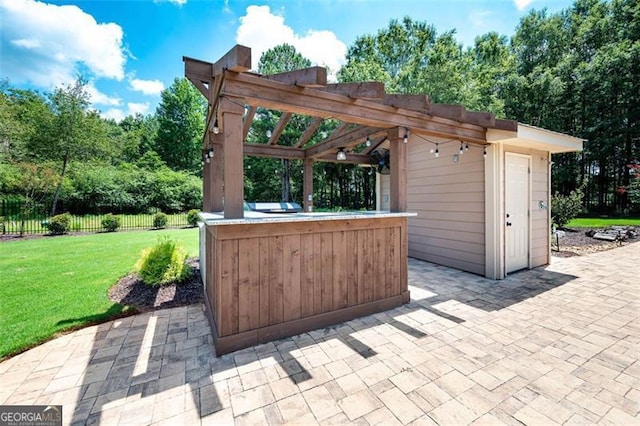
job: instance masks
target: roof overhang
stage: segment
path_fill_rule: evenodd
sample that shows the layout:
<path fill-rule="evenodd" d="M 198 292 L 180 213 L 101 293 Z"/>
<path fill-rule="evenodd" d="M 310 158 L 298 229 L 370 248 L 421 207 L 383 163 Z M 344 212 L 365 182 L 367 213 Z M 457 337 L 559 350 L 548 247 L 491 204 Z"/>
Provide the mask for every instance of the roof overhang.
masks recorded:
<path fill-rule="evenodd" d="M 582 151 L 584 139 L 578 138 L 561 133 L 548 130 L 529 125 L 518 123 L 516 132 L 488 128 L 486 134 L 488 143 L 499 143 L 507 145 L 549 152 L 553 154 L 557 153 L 561 153 Z"/>

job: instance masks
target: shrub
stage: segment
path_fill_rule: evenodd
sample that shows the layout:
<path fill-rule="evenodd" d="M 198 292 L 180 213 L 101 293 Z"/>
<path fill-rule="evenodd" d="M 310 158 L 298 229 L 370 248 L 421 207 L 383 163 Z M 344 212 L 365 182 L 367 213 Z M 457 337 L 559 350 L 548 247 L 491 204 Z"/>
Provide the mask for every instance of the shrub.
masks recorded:
<path fill-rule="evenodd" d="M 153 227 L 157 229 L 161 229 L 166 227 L 168 222 L 168 217 L 165 213 L 159 212 L 154 215 L 153 220 Z"/>
<path fill-rule="evenodd" d="M 110 213 L 109 213 L 102 219 L 101 223 L 104 230 L 108 232 L 115 232 L 121 225 L 121 221 L 120 217 L 114 215 Z"/>
<path fill-rule="evenodd" d="M 176 244 L 176 242 L 167 237 L 159 240 L 155 246 L 143 250 L 140 258 L 136 264 L 136 269 L 142 282 L 147 285 L 152 286 L 164 285 L 172 283 L 180 283 L 187 279 L 191 274 L 191 269 L 186 263 L 187 255 L 183 247 Z"/>
<path fill-rule="evenodd" d="M 551 197 L 551 214 L 553 223 L 555 223 L 558 228 L 564 227 L 567 223 L 578 215 L 582 209 L 582 202 L 583 194 L 580 189 L 573 190 L 567 195 L 562 195 L 557 192 Z"/>
<path fill-rule="evenodd" d="M 47 222 L 47 227 L 50 233 L 54 235 L 61 235 L 66 233 L 69 231 L 71 223 L 71 215 L 68 213 L 58 215 L 54 216 Z"/>
<path fill-rule="evenodd" d="M 188 211 L 187 216 L 187 220 L 188 224 L 194 227 L 198 225 L 197 224 L 199 220 L 199 211 L 195 209 L 193 209 Z"/>

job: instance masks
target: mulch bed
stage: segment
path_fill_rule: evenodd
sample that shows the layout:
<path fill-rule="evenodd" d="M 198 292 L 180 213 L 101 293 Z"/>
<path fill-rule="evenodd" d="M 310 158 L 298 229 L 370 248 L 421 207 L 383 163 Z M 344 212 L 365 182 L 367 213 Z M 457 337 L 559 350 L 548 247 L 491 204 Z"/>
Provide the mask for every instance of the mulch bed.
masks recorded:
<path fill-rule="evenodd" d="M 110 288 L 108 293 L 110 300 L 125 305 L 131 306 L 140 312 L 181 306 L 203 302 L 204 296 L 199 267 L 199 262 L 197 258 L 191 258 L 186 261 L 192 269 L 192 275 L 187 281 L 177 284 L 170 284 L 156 287 L 148 286 L 141 282 L 135 273 L 131 273 L 119 280 L 115 285 Z"/>
<path fill-rule="evenodd" d="M 639 242 L 640 238 L 632 239 L 628 239 L 622 242 L 597 240 L 586 235 L 588 228 L 581 229 L 565 229 L 565 236 L 559 239 L 559 251 L 554 237 L 553 239 L 551 249 L 552 256 L 557 257 L 570 257 L 579 256 L 602 251 L 614 249 L 618 247 Z"/>

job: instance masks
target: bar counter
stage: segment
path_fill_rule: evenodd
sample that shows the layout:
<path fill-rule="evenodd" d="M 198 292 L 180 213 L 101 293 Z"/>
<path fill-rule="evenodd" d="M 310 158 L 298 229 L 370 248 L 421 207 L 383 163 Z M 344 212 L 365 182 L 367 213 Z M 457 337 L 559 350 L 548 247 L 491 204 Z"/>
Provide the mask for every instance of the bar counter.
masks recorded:
<path fill-rule="evenodd" d="M 214 338 L 216 355 L 222 354 L 397 307 L 409 301 L 407 282 L 407 218 L 416 214 L 367 211 L 331 213 L 313 212 L 289 213 L 262 213 L 246 211 L 243 219 L 225 219 L 221 213 L 201 213 L 200 233 L 200 267 L 205 289 L 205 300 Z"/>

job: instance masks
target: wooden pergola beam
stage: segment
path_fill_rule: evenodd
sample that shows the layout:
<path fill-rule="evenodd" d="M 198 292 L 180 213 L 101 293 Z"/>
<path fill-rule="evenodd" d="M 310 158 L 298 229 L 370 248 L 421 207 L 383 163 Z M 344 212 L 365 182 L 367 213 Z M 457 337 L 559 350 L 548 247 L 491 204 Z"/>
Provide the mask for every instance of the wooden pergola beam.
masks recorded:
<path fill-rule="evenodd" d="M 213 73 L 213 65 L 212 63 L 196 59 L 184 56 L 183 57 L 183 61 L 185 65 L 185 76 L 191 81 L 195 80 L 202 82 L 209 83 L 214 74 Z"/>
<path fill-rule="evenodd" d="M 276 125 L 272 131 L 272 134 L 270 138 L 268 143 L 271 145 L 275 145 L 279 139 L 292 116 L 292 114 L 288 112 L 283 112 L 279 120 Z"/>
<path fill-rule="evenodd" d="M 495 120 L 495 124 L 494 128 L 501 130 L 516 132 L 517 132 L 518 128 L 518 123 L 516 120 L 496 119 Z"/>
<path fill-rule="evenodd" d="M 227 53 L 212 65 L 212 77 L 222 73 L 226 70 L 236 72 L 244 72 L 251 69 L 251 49 L 248 47 L 240 45 L 236 45 L 227 52 Z"/>
<path fill-rule="evenodd" d="M 254 106 L 250 106 L 248 110 L 243 119 L 243 140 L 246 140 L 246 138 L 248 134 L 256 112 L 258 108 Z"/>
<path fill-rule="evenodd" d="M 329 151 L 334 151 L 340 148 L 345 148 L 357 144 L 364 143 L 366 137 L 367 137 L 381 130 L 377 128 L 367 127 L 360 127 L 354 130 L 352 130 L 347 134 L 337 137 L 332 137 L 322 142 L 310 147 L 305 150 L 307 158 L 319 158 Z"/>
<path fill-rule="evenodd" d="M 314 118 L 310 125 L 308 126 L 298 140 L 294 145 L 295 148 L 302 147 L 308 142 L 323 122 L 323 119 L 319 118 Z"/>
<path fill-rule="evenodd" d="M 421 112 L 428 112 L 431 103 L 428 95 L 395 94 L 386 94 L 382 100 L 382 104 L 396 108 L 400 108 Z"/>
<path fill-rule="evenodd" d="M 287 146 L 273 145 L 264 144 L 244 143 L 243 151 L 244 155 L 249 156 L 272 158 L 295 159 L 305 159 L 305 153 L 303 148 L 295 148 Z"/>
<path fill-rule="evenodd" d="M 464 106 L 460 105 L 452 104 L 431 104 L 429 108 L 429 114 L 432 115 L 454 120 L 462 123 L 465 119 L 466 110 Z"/>
<path fill-rule="evenodd" d="M 392 107 L 372 101 L 358 100 L 312 88 L 303 88 L 292 86 L 250 75 L 227 72 L 223 93 L 232 96 L 240 98 L 246 104 L 311 116 L 325 118 L 332 117 L 345 122 L 381 128 L 400 126 L 429 135 L 447 138 L 454 138 L 477 143 L 486 143 L 485 128 L 476 125 L 456 122 L 452 120 L 443 118 L 438 119 L 427 114 L 415 111 Z"/>
<path fill-rule="evenodd" d="M 280 82 L 285 84 L 303 87 L 321 87 L 327 85 L 327 72 L 326 68 L 317 66 L 298 70 L 263 76 L 264 78 Z"/>
<path fill-rule="evenodd" d="M 495 126 L 496 120 L 494 114 L 487 112 L 466 111 L 465 116 L 465 121 L 471 123 L 479 125 L 483 127 L 491 128 Z"/>
<path fill-rule="evenodd" d="M 375 100 L 383 99 L 385 95 L 385 90 L 384 83 L 380 82 L 364 82 L 360 83 L 345 83 L 329 84 L 320 89 L 324 91 L 352 98 Z"/>

